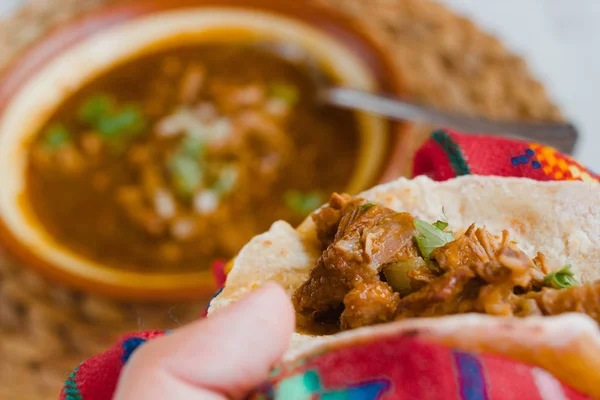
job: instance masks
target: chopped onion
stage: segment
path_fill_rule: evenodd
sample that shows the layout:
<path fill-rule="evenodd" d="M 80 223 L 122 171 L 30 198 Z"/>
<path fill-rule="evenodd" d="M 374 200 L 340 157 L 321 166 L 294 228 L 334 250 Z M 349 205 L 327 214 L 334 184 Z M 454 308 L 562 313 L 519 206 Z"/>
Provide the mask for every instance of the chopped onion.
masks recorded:
<path fill-rule="evenodd" d="M 213 119 L 217 116 L 217 111 L 215 107 L 212 103 L 207 102 L 203 102 L 198 105 L 195 109 L 196 116 L 202 121 L 207 122 Z"/>
<path fill-rule="evenodd" d="M 156 214 L 161 218 L 167 220 L 172 218 L 176 215 L 177 208 L 175 200 L 173 196 L 170 192 L 162 188 L 160 188 L 155 191 L 154 196 L 154 203 Z"/>
<path fill-rule="evenodd" d="M 171 226 L 171 235 L 175 238 L 179 240 L 186 240 L 191 238 L 194 234 L 196 230 L 196 226 L 195 221 L 191 218 L 180 218 L 173 222 Z"/>
<path fill-rule="evenodd" d="M 392 287 L 394 291 L 399 292 L 402 297 L 412 292 L 411 284 L 411 280 L 407 275 L 408 271 L 421 267 L 426 265 L 424 260 L 420 257 L 416 257 L 411 259 L 397 262 L 386 266 L 383 270 L 385 276 L 388 284 Z"/>
<path fill-rule="evenodd" d="M 222 140 L 228 137 L 232 131 L 233 127 L 231 121 L 227 118 L 221 118 L 216 121 L 209 127 L 210 139 L 216 141 Z"/>
<path fill-rule="evenodd" d="M 181 121 L 181 119 L 178 114 L 175 114 L 170 116 L 166 117 L 159 121 L 156 127 L 156 132 L 159 136 L 164 137 L 168 137 L 173 136 L 178 134 L 182 131 L 183 127 Z"/>
<path fill-rule="evenodd" d="M 204 177 L 204 173 L 201 167 L 198 163 L 196 159 L 189 155 L 185 154 L 178 154 L 172 158 L 169 164 L 169 168 L 175 189 L 179 195 L 186 198 L 191 197 L 198 188 L 201 187 Z"/>
<path fill-rule="evenodd" d="M 268 100 L 265 107 L 266 112 L 274 116 L 282 117 L 286 115 L 290 110 L 289 104 L 284 100 L 280 98 L 273 98 Z"/>
<path fill-rule="evenodd" d="M 202 109 L 193 110 L 185 108 L 179 110 L 173 114 L 161 120 L 156 127 L 156 132 L 159 136 L 166 137 L 174 136 L 183 133 L 186 135 L 204 139 L 208 141 L 218 141 L 227 138 L 233 130 L 233 126 L 229 118 L 224 117 L 217 119 L 213 122 L 209 121 L 216 116 L 214 109 L 210 103 L 203 103 Z M 206 114 L 202 116 L 199 114 Z"/>
<path fill-rule="evenodd" d="M 189 133 L 194 132 L 201 133 L 206 129 L 206 125 L 200 121 L 196 114 L 187 108 L 181 108 L 172 114 L 160 120 L 156 126 L 156 133 L 162 137 L 169 137 L 177 135 L 181 133 Z"/>
<path fill-rule="evenodd" d="M 197 194 L 194 198 L 194 208 L 198 214 L 207 214 L 212 212 L 216 210 L 219 204 L 219 199 L 216 193 L 210 190 L 206 190 Z"/>
<path fill-rule="evenodd" d="M 232 99 L 231 99 L 234 104 L 240 106 L 251 106 L 256 105 L 264 101 L 265 95 L 265 91 L 263 87 L 256 85 L 251 85 L 240 89 L 236 91 Z"/>
<path fill-rule="evenodd" d="M 204 67 L 198 64 L 194 64 L 188 67 L 182 80 L 180 83 L 180 92 L 179 96 L 180 100 L 186 103 L 192 103 L 197 97 L 205 82 L 206 72 Z"/>

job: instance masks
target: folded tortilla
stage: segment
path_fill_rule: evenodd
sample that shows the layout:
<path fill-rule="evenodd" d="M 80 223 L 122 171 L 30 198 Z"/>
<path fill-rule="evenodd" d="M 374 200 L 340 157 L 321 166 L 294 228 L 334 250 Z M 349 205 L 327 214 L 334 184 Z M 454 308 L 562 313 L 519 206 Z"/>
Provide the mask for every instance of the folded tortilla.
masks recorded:
<path fill-rule="evenodd" d="M 520 249 L 533 258 L 538 251 L 545 254 L 549 265 L 564 265 L 568 260 L 579 282 L 589 283 L 600 279 L 600 184 L 579 182 L 542 182 L 519 178 L 468 176 L 439 183 L 422 176 L 412 180 L 402 179 L 379 186 L 358 195 L 397 211 L 408 212 L 417 218 L 429 221 L 438 219 L 444 209 L 451 231 L 462 234 L 473 222 L 495 233 L 507 229 Z M 338 346 L 350 345 L 365 339 L 408 332 L 464 351 L 483 351 L 499 354 L 546 369 L 558 378 L 585 394 L 600 398 L 600 331 L 595 321 L 583 314 L 566 314 L 550 317 L 504 318 L 480 314 L 465 314 L 433 318 L 416 318 L 357 329 L 327 336 L 315 336 L 296 332 L 283 361 L 291 361 Z M 223 291 L 210 303 L 209 315 L 235 301 L 255 288 L 269 281 L 277 282 L 291 295 L 305 281 L 322 252 L 313 221 L 309 216 L 296 230 L 283 221 L 275 222 L 269 231 L 254 238 L 244 247 L 234 261 Z"/>

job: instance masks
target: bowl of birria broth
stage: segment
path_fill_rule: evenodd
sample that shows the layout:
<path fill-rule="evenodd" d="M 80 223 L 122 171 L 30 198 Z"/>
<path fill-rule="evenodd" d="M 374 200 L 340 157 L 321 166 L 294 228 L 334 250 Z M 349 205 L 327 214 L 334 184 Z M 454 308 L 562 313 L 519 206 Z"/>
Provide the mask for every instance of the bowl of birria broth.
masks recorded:
<path fill-rule="evenodd" d="M 322 10 L 264 3 L 153 1 L 111 8 L 65 27 L 33 46 L 4 74 L 0 88 L 0 168 L 3 184 L 0 190 L 0 217 L 3 243 L 28 266 L 36 267 L 54 278 L 77 287 L 125 299 L 146 300 L 174 300 L 205 297 L 216 289 L 209 266 L 216 260 L 229 260 L 247 241 L 279 219 L 297 225 L 335 190 L 355 193 L 377 182 L 404 154 L 407 129 L 368 115 L 322 106 L 317 100 L 315 83 L 308 68 L 268 50 L 263 44 L 291 44 L 310 53 L 332 84 L 402 94 L 386 59 L 367 38 L 343 19 Z"/>

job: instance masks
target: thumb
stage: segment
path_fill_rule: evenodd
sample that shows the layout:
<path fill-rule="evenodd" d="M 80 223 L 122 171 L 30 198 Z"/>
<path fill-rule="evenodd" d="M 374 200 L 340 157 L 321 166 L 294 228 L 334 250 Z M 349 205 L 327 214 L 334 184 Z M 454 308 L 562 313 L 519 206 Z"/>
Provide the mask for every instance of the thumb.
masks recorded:
<path fill-rule="evenodd" d="M 294 327 L 294 310 L 286 293 L 277 285 L 267 284 L 253 292 L 240 301 L 205 320 L 196 322 L 173 333 L 146 343 L 135 352 L 123 370 L 113 400 L 194 399 L 220 399 L 241 398 L 267 378 L 270 369 L 281 357 L 288 346 Z"/>

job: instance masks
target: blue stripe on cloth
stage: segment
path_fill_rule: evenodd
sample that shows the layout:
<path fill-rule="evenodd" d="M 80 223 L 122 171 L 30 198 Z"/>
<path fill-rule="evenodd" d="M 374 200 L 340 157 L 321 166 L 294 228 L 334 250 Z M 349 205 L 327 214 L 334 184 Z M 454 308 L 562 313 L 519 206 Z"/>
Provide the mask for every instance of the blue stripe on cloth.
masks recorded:
<path fill-rule="evenodd" d="M 223 291 L 224 287 L 223 285 L 220 289 L 219 287 L 219 290 L 213 295 L 211 300 L 215 298 Z"/>
<path fill-rule="evenodd" d="M 206 307 L 205 312 L 204 310 L 204 315 L 205 317 L 207 313 L 209 308 L 210 308 L 212 300 L 213 300 L 223 291 L 224 287 L 223 285 L 222 287 L 220 287 L 218 291 L 212 296 L 211 300 Z"/>
<path fill-rule="evenodd" d="M 122 345 L 123 349 L 123 353 L 122 360 L 123 364 L 127 363 L 133 352 L 141 345 L 146 342 L 146 339 L 137 337 L 133 337 L 124 341 Z"/>
<path fill-rule="evenodd" d="M 454 362 L 458 372 L 459 388 L 461 396 L 463 400 L 487 400 L 488 396 L 486 386 L 486 382 L 482 365 L 476 356 L 468 353 L 457 351 L 452 351 Z"/>

